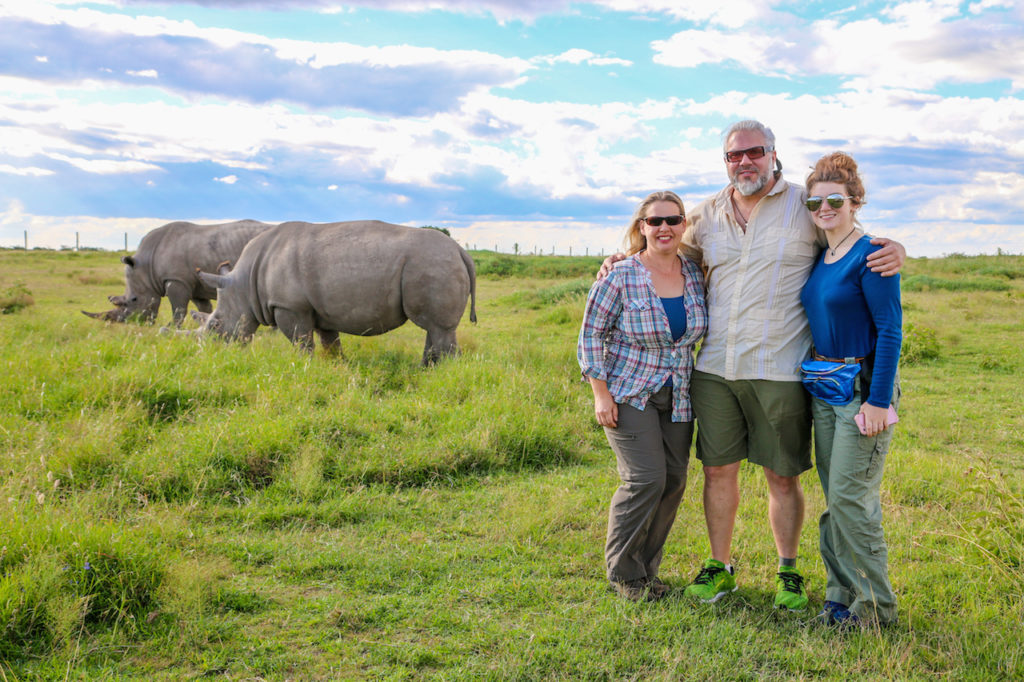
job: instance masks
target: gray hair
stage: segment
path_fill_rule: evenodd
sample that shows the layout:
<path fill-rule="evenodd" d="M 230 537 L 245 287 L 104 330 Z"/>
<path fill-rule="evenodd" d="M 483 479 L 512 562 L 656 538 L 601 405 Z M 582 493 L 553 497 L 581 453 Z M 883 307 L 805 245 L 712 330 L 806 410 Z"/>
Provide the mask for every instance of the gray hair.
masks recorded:
<path fill-rule="evenodd" d="M 744 120 L 733 123 L 730 127 L 724 131 L 722 138 L 723 144 L 723 149 L 732 135 L 739 131 L 752 131 L 760 133 L 765 139 L 766 146 L 771 149 L 775 149 L 775 136 L 771 129 L 758 121 L 754 120 Z"/>

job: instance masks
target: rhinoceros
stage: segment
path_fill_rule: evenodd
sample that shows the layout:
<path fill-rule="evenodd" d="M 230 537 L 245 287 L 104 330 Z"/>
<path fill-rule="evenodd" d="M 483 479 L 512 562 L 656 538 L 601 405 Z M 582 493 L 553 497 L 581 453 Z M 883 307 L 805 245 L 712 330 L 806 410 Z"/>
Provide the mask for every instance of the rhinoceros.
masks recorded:
<path fill-rule="evenodd" d="M 163 295 L 170 300 L 175 325 L 180 326 L 185 317 L 189 300 L 193 301 L 198 310 L 208 313 L 212 311 L 210 300 L 216 297 L 216 291 L 199 282 L 197 270 L 215 270 L 223 261 L 235 261 L 251 238 L 272 226 L 252 219 L 222 224 L 200 225 L 188 222 L 172 222 L 148 232 L 143 238 L 134 256 L 126 256 L 121 259 L 125 266 L 126 292 L 122 295 L 108 297 L 116 308 L 102 313 L 81 312 L 91 317 L 111 321 L 122 322 L 133 316 L 149 321 L 155 320 Z"/>
<path fill-rule="evenodd" d="M 340 352 L 339 332 L 356 335 L 377 335 L 393 330 L 409 319 L 427 332 L 422 361 L 426 365 L 457 351 L 456 330 L 471 296 L 470 321 L 476 322 L 475 302 L 476 276 L 473 260 L 452 238 L 437 230 L 401 226 L 373 220 L 317 224 L 288 221 L 265 231 L 248 242 L 233 268 L 225 264 L 217 273 L 201 272 L 198 277 L 208 286 L 217 288 L 217 307 L 211 315 L 192 314 L 204 324 L 199 332 L 215 332 L 226 338 L 248 340 L 260 325 L 274 326 L 307 351 L 312 351 L 314 330 L 327 351 Z"/>

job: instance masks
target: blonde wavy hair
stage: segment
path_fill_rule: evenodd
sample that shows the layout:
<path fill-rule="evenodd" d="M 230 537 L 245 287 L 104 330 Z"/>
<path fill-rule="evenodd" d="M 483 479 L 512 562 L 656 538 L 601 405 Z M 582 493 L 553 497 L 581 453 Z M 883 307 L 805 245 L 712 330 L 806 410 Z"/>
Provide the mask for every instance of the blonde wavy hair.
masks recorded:
<path fill-rule="evenodd" d="M 682 199 L 672 191 L 664 190 L 653 192 L 641 201 L 634 213 L 623 241 L 624 249 L 627 255 L 633 255 L 646 249 L 648 243 L 642 232 L 642 221 L 648 208 L 654 203 L 662 201 L 668 201 L 677 205 L 680 213 L 685 219 L 686 214 Z"/>

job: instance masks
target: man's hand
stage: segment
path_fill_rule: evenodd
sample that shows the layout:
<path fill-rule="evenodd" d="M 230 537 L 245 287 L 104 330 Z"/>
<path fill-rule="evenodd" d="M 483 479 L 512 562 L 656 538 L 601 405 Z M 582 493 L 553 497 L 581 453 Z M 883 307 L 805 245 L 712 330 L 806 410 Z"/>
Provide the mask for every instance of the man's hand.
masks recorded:
<path fill-rule="evenodd" d="M 884 247 L 868 255 L 867 264 L 873 272 L 879 273 L 883 277 L 888 277 L 898 274 L 903 267 L 906 257 L 906 251 L 901 243 L 882 237 L 871 238 L 870 244 L 883 246 Z"/>
<path fill-rule="evenodd" d="M 602 263 L 601 267 L 595 278 L 597 280 L 603 279 L 609 275 L 613 267 L 613 264 L 626 258 L 625 254 L 619 253 L 615 253 L 606 258 Z"/>

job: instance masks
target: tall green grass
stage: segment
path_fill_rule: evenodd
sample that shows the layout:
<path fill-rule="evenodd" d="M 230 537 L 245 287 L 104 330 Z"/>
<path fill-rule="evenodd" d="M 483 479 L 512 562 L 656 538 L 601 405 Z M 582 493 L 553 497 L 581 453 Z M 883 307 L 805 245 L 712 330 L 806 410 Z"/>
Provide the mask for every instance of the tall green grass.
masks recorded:
<path fill-rule="evenodd" d="M 342 337 L 345 359 L 301 354 L 275 330 L 263 329 L 248 346 L 158 334 L 171 315 L 165 304 L 157 325 L 104 325 L 77 312 L 102 309 L 107 294 L 120 292 L 115 254 L 0 251 L 0 292 L 22 282 L 36 302 L 0 318 L 0 674 L 9 679 L 353 679 L 591 679 L 1014 679 L 1024 674 L 1019 636 L 1024 600 L 1020 515 L 1024 478 L 1020 340 L 1024 285 L 1012 276 L 1005 291 L 925 290 L 904 292 L 906 328 L 919 331 L 917 358 L 902 368 L 902 416 L 883 485 L 885 524 L 902 617 L 896 629 L 840 634 L 810 626 L 810 613 L 795 617 L 771 612 L 775 557 L 767 522 L 764 477 L 751 466 L 741 470 L 742 499 L 734 546 L 740 591 L 715 606 L 694 606 L 678 594 L 707 553 L 697 464 L 666 551 L 663 576 L 676 591 L 653 606 L 624 603 L 605 589 L 602 552 L 608 501 L 617 483 L 613 461 L 575 364 L 575 342 L 586 293 L 599 259 L 518 256 L 515 276 L 489 271 L 479 279 L 478 324 L 459 327 L 461 356 L 425 369 L 418 366 L 424 332 L 410 325 L 378 338 Z M 814 520 L 824 507 L 814 474 L 803 477 L 809 510 L 800 551 L 815 608 L 824 590 Z M 907 273 L 954 280 L 966 264 L 1015 270 L 1024 260 L 1003 257 L 998 262 L 911 260 Z"/>

